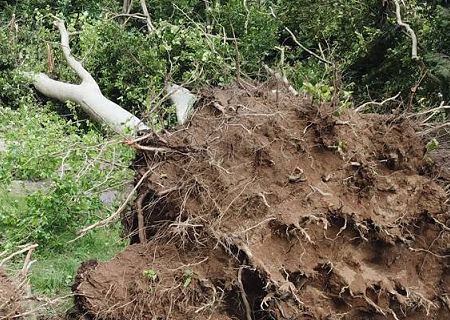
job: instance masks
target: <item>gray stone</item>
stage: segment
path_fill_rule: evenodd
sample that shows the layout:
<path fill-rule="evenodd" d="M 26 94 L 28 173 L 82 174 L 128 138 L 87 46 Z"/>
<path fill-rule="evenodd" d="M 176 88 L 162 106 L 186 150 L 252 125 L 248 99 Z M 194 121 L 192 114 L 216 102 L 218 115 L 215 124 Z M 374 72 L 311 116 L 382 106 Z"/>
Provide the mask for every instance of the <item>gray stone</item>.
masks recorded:
<path fill-rule="evenodd" d="M 11 193 L 21 196 L 25 196 L 29 194 L 33 193 L 37 191 L 48 191 L 51 186 L 53 182 L 52 180 L 30 181 L 32 180 L 15 180 L 13 181 L 12 181 L 9 187 Z"/>
<path fill-rule="evenodd" d="M 99 198 L 102 203 L 106 206 L 109 207 L 113 205 L 117 198 L 117 192 L 113 190 L 108 190 L 101 193 Z"/>
<path fill-rule="evenodd" d="M 4 141 L 0 139 L 0 152 L 4 152 L 8 149 L 6 149 L 6 145 Z"/>

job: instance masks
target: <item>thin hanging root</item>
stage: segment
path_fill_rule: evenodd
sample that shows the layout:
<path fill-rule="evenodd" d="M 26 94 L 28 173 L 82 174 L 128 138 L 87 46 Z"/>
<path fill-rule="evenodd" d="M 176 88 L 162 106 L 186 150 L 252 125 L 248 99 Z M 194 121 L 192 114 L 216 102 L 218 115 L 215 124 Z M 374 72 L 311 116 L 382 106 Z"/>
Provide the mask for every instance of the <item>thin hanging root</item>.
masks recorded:
<path fill-rule="evenodd" d="M 245 289 L 242 282 L 242 271 L 244 267 L 240 267 L 238 273 L 238 285 L 241 293 L 241 297 L 243 301 L 246 311 L 246 316 L 247 320 L 252 320 L 250 304 L 249 304 L 246 293 L 245 294 Z"/>
<path fill-rule="evenodd" d="M 270 208 L 270 205 L 269 205 L 265 196 L 262 192 L 257 194 L 259 195 L 257 196 L 260 196 L 262 198 L 263 202 L 266 207 Z"/>
<path fill-rule="evenodd" d="M 306 239 L 310 244 L 314 245 L 315 243 L 312 239 L 310 235 L 306 232 L 306 230 L 300 227 L 295 227 L 299 229 L 301 233 Z"/>
<path fill-rule="evenodd" d="M 330 193 L 324 192 L 324 191 L 317 187 L 312 185 L 309 185 L 309 186 L 312 190 L 312 192 L 307 195 L 306 198 L 307 198 L 314 193 L 317 192 L 321 195 L 325 197 L 330 197 L 333 195 Z"/>
<path fill-rule="evenodd" d="M 422 252 L 430 254 L 435 257 L 438 258 L 445 259 L 450 258 L 450 255 L 440 255 L 433 252 L 432 251 L 420 248 L 413 248 L 411 247 L 408 249 L 414 252 Z"/>
<path fill-rule="evenodd" d="M 391 313 L 395 320 L 399 320 L 399 319 L 395 312 L 391 309 L 389 309 L 388 312 Z"/>
<path fill-rule="evenodd" d="M 393 101 L 394 101 L 400 96 L 401 92 L 400 92 L 395 95 L 395 96 L 388 98 L 385 100 L 381 102 L 372 101 L 368 102 L 365 103 L 359 106 L 355 109 L 355 112 L 360 112 L 364 110 L 367 106 L 372 105 L 382 106 L 388 102 Z"/>
<path fill-rule="evenodd" d="M 139 239 L 140 243 L 145 243 L 147 239 L 146 238 L 145 224 L 143 212 L 143 202 L 149 193 L 150 192 L 146 191 L 138 197 L 136 204 L 137 215 L 138 221 L 138 227 Z"/>
<path fill-rule="evenodd" d="M 430 218 L 437 224 L 443 228 L 444 230 L 449 231 L 450 231 L 450 227 L 447 226 L 443 223 L 436 219 L 432 217 Z"/>

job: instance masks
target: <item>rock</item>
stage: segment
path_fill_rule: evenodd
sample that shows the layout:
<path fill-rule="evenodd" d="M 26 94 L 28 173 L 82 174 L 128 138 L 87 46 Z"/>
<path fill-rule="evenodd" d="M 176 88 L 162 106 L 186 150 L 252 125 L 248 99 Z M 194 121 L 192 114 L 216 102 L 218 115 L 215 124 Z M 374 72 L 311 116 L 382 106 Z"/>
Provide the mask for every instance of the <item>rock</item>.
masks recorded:
<path fill-rule="evenodd" d="M 117 192 L 113 190 L 108 190 L 101 193 L 99 198 L 102 203 L 106 206 L 108 207 L 112 206 L 117 198 Z"/>
<path fill-rule="evenodd" d="M 52 185 L 53 181 L 49 179 L 45 180 L 38 181 L 24 180 L 16 180 L 12 181 L 10 186 L 9 187 L 10 192 L 16 195 L 23 196 L 33 193 L 37 191 L 45 191 L 49 190 L 50 186 Z"/>
<path fill-rule="evenodd" d="M 6 145 L 4 141 L 0 139 L 0 152 L 5 152 L 7 150 Z"/>

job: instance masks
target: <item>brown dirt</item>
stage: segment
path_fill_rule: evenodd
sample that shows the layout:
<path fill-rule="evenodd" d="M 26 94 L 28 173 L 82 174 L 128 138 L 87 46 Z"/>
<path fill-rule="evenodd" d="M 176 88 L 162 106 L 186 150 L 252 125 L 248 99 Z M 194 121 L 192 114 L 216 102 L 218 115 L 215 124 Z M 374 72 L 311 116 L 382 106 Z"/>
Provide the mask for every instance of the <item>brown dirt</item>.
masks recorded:
<path fill-rule="evenodd" d="M 15 315 L 19 315 L 21 312 L 19 301 L 19 296 L 5 272 L 1 267 L 0 269 L 0 319 L 12 319 Z"/>
<path fill-rule="evenodd" d="M 188 127 L 156 136 L 151 135 L 134 145 L 140 151 L 134 165 L 137 182 L 148 170 L 152 170 L 139 189 L 134 210 L 124 218 L 126 228 L 132 235 L 132 244 L 108 263 L 91 263 L 81 268 L 74 288 L 79 308 L 88 316 L 100 319 L 376 319 L 450 319 L 450 228 L 446 194 L 439 182 L 440 171 L 425 161 L 425 143 L 416 133 L 417 128 L 408 120 L 398 116 L 360 115 L 349 110 L 338 116 L 330 106 L 313 104 L 309 98 L 294 98 L 286 94 L 273 94 L 269 87 L 254 92 L 234 88 L 215 90 L 204 94 L 203 102 Z M 142 213 L 147 243 L 139 243 L 138 217 Z"/>

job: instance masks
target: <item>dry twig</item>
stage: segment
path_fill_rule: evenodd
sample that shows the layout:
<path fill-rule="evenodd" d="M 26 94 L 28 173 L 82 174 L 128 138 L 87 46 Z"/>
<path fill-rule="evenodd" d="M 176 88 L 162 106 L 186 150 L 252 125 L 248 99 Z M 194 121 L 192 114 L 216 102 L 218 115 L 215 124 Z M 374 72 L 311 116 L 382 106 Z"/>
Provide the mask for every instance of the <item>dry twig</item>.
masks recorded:
<path fill-rule="evenodd" d="M 329 65 L 333 65 L 333 63 L 323 58 L 307 48 L 299 42 L 295 36 L 289 28 L 285 27 L 285 30 L 289 32 L 294 42 L 304 50 L 308 53 L 316 58 L 322 62 L 323 62 Z"/>
<path fill-rule="evenodd" d="M 112 222 L 116 217 L 120 215 L 132 198 L 134 194 L 146 178 L 152 173 L 154 168 L 150 168 L 141 178 L 130 193 L 129 194 L 126 199 L 118 209 L 117 211 L 107 218 L 103 220 L 97 222 L 77 232 L 78 237 L 68 242 L 73 242 L 82 237 L 88 232 L 94 229 L 105 226 Z"/>
<path fill-rule="evenodd" d="M 399 97 L 401 93 L 400 91 L 398 94 L 385 100 L 381 102 L 372 101 L 368 102 L 365 103 L 361 105 L 355 109 L 356 112 L 360 112 L 364 110 L 367 106 L 372 105 L 382 106 L 388 102 L 393 101 Z"/>

